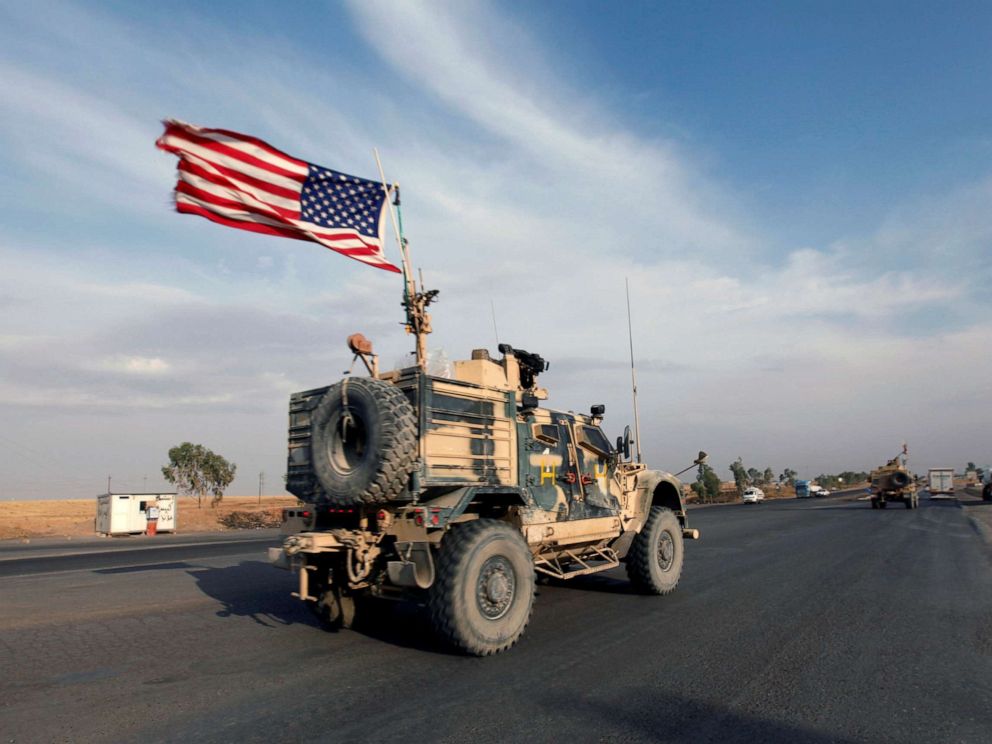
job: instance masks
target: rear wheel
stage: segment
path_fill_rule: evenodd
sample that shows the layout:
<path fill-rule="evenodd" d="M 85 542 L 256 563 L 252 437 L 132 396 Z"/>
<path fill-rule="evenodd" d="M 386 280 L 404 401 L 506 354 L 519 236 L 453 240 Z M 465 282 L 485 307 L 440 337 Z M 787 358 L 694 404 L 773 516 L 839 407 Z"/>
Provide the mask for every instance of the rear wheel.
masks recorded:
<path fill-rule="evenodd" d="M 331 586 L 319 592 L 317 601 L 307 603 L 323 625 L 330 629 L 348 629 L 354 627 L 360 614 L 359 610 L 364 604 L 359 596 L 343 592 L 339 588 Z"/>
<path fill-rule="evenodd" d="M 627 557 L 626 566 L 629 579 L 634 586 L 645 593 L 665 595 L 674 591 L 679 582 L 683 563 L 683 549 L 682 528 L 675 514 L 668 508 L 655 506 L 651 508 L 647 522 L 641 532 L 636 535 Z"/>
<path fill-rule="evenodd" d="M 478 656 L 487 656 L 509 649 L 522 635 L 530 618 L 534 598 L 535 580 L 532 556 L 520 533 L 506 523 L 487 519 L 479 519 L 452 528 L 442 541 L 437 561 L 437 576 L 430 590 L 428 605 L 432 624 L 436 632 L 443 640 L 466 653 Z"/>

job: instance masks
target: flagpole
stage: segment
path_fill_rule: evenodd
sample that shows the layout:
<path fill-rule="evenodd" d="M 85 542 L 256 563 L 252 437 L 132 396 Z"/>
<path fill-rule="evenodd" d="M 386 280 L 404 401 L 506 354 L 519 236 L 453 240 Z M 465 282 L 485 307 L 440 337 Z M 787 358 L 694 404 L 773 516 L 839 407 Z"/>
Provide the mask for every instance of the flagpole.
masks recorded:
<path fill-rule="evenodd" d="M 390 195 L 390 190 L 377 148 L 372 148 L 382 184 L 384 193 L 400 252 L 404 279 L 404 305 L 407 317 L 407 330 L 416 336 L 416 355 L 417 365 L 422 369 L 426 369 L 426 340 L 425 335 L 430 329 L 429 316 L 424 312 L 425 306 L 423 298 L 417 295 L 407 244 L 402 234 L 401 224 Z"/>
<path fill-rule="evenodd" d="M 632 329 L 629 288 L 629 279 L 625 276 L 625 284 L 628 327 L 628 335 L 630 352 L 633 407 L 634 411 L 635 437 L 637 462 L 641 464 L 642 460 L 637 395 L 637 389 L 633 346 L 632 337 Z"/>

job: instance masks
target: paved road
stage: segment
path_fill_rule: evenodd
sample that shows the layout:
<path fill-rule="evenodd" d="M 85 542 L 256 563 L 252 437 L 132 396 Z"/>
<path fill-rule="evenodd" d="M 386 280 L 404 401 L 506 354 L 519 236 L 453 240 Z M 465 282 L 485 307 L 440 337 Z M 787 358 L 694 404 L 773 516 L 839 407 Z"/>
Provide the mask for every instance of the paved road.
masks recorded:
<path fill-rule="evenodd" d="M 123 538 L 87 538 L 68 541 L 48 538 L 30 542 L 6 541 L 0 543 L 0 577 L 123 567 L 135 567 L 146 564 L 162 564 L 167 558 L 175 561 L 190 558 L 202 558 L 224 556 L 242 556 L 280 543 L 280 532 L 277 528 L 264 530 L 212 533 L 193 533 L 178 535 L 138 536 Z"/>
<path fill-rule="evenodd" d="M 989 547 L 956 502 L 922 502 L 922 509 L 873 511 L 864 503 L 827 499 L 698 509 L 691 516 L 704 538 L 688 545 L 684 581 L 674 596 L 658 599 L 631 594 L 621 572 L 541 589 L 533 619 L 524 640 L 510 653 L 487 660 L 450 655 L 427 638 L 421 617 L 412 607 L 396 606 L 363 632 L 323 633 L 304 608 L 289 596 L 291 577 L 264 564 L 264 540 L 218 556 L 205 546 L 168 547 L 158 556 L 73 558 L 53 572 L 21 575 L 7 563 L 0 581 L 0 727 L 3 742 L 70 741 L 506 741 L 988 742 L 992 731 L 992 561 Z"/>

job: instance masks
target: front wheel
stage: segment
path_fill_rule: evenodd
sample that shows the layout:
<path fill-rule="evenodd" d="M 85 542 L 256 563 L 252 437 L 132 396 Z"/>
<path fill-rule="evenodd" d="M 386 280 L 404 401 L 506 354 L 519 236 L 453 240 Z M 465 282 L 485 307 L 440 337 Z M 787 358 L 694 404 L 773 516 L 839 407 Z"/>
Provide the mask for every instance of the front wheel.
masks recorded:
<path fill-rule="evenodd" d="M 666 595 L 672 593 L 678 585 L 682 569 L 684 550 L 681 525 L 675 514 L 667 507 L 651 507 L 646 524 L 634 540 L 626 559 L 626 566 L 629 579 L 636 588 L 645 593 L 660 595 Z"/>
<path fill-rule="evenodd" d="M 535 593 L 535 577 L 531 554 L 520 533 L 505 523 L 488 519 L 479 519 L 453 527 L 443 539 L 437 561 L 436 579 L 430 590 L 428 606 L 432 624 L 436 633 L 449 644 L 471 655 L 488 656 L 508 649 L 522 636 L 530 617 Z"/>

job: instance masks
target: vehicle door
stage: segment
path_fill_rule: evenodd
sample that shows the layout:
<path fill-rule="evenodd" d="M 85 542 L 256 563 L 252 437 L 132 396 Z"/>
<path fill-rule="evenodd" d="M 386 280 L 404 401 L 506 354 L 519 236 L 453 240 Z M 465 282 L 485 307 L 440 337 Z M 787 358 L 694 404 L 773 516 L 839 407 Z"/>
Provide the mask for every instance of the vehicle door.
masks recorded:
<path fill-rule="evenodd" d="M 553 414 L 550 420 L 530 424 L 530 430 L 527 445 L 527 482 L 538 506 L 542 509 L 556 512 L 558 521 L 575 518 L 575 508 L 582 505 L 582 492 L 574 445 L 567 417 Z"/>
<path fill-rule="evenodd" d="M 619 500 L 609 491 L 611 449 L 608 439 L 599 427 L 578 422 L 574 423 L 577 459 L 580 483 L 583 489 L 586 506 L 592 509 L 606 510 L 614 514 L 619 508 Z"/>

